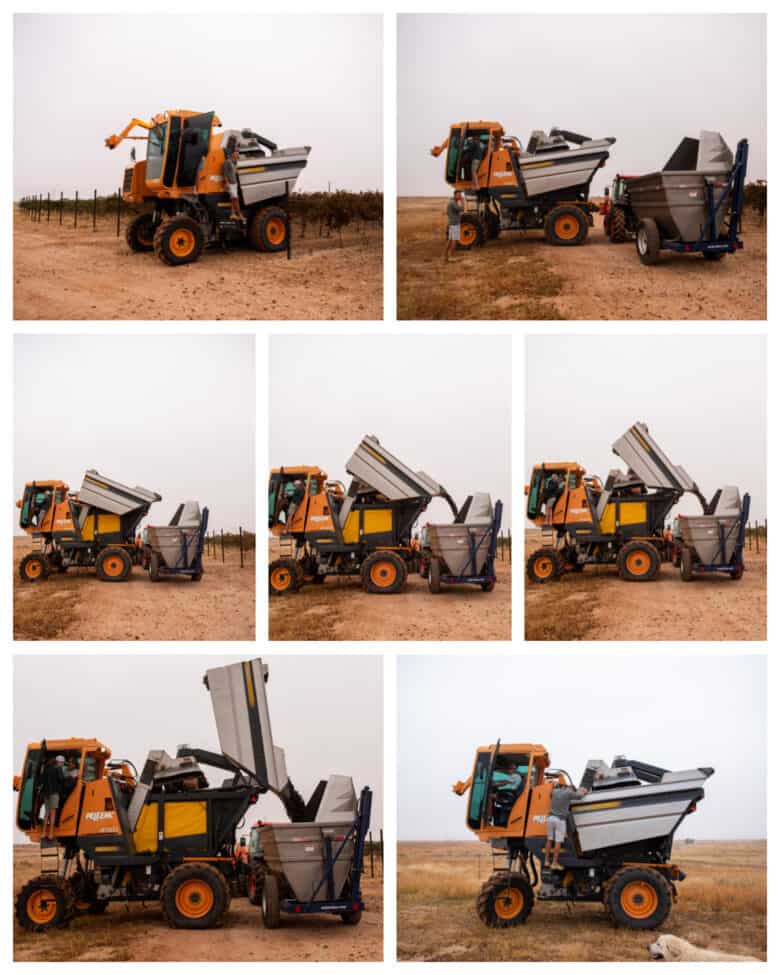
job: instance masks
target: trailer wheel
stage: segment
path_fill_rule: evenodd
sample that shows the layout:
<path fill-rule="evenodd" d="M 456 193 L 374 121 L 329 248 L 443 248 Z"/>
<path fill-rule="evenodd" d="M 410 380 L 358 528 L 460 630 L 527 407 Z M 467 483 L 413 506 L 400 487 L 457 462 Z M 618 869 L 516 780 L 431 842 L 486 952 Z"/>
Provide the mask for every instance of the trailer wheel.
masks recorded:
<path fill-rule="evenodd" d="M 257 210 L 252 217 L 249 224 L 248 235 L 249 242 L 255 250 L 263 252 L 277 252 L 286 249 L 289 230 L 288 215 L 283 208 L 276 206 L 269 206 Z"/>
<path fill-rule="evenodd" d="M 680 558 L 680 573 L 682 581 L 688 582 L 693 579 L 693 554 L 690 548 L 684 546 L 681 551 Z"/>
<path fill-rule="evenodd" d="M 122 548 L 110 547 L 102 550 L 98 555 L 96 562 L 96 572 L 101 581 L 112 582 L 122 582 L 128 578 L 132 570 L 132 561 L 127 552 Z"/>
<path fill-rule="evenodd" d="M 350 925 L 355 925 L 359 924 L 362 918 L 362 910 L 358 909 L 353 911 L 345 911 L 340 913 L 340 917 L 343 923 Z"/>
<path fill-rule="evenodd" d="M 44 580 L 48 577 L 50 569 L 46 557 L 37 553 L 32 553 L 25 556 L 19 564 L 19 574 L 22 581 L 30 583 Z"/>
<path fill-rule="evenodd" d="M 151 252 L 154 248 L 154 237 L 155 231 L 153 214 L 145 213 L 136 217 L 126 228 L 125 235 L 126 242 L 133 252 Z"/>
<path fill-rule="evenodd" d="M 160 557 L 158 553 L 154 552 L 150 555 L 149 568 L 149 577 L 152 582 L 158 582 L 160 579 L 160 574 L 159 570 L 160 566 Z"/>
<path fill-rule="evenodd" d="M 495 578 L 492 578 L 479 584 L 483 592 L 491 592 L 494 590 L 496 581 Z"/>
<path fill-rule="evenodd" d="M 544 224 L 544 231 L 547 242 L 554 245 L 567 246 L 579 245 L 586 239 L 588 232 L 588 222 L 582 210 L 576 206 L 565 205 L 553 208 L 547 215 Z"/>
<path fill-rule="evenodd" d="M 438 594 L 441 590 L 441 568 L 439 558 L 432 557 L 430 561 L 428 571 L 428 587 L 431 594 Z"/>
<path fill-rule="evenodd" d="M 529 580 L 541 584 L 546 583 L 560 576 L 562 568 L 559 553 L 553 548 L 545 547 L 537 550 L 529 556 L 526 567 Z"/>
<path fill-rule="evenodd" d="M 261 907 L 264 925 L 267 929 L 275 929 L 280 927 L 281 923 L 280 895 L 278 878 L 270 873 L 265 876 L 261 894 Z"/>
<path fill-rule="evenodd" d="M 202 252 L 205 243 L 203 233 L 199 224 L 192 218 L 185 216 L 177 216 L 162 222 L 155 232 L 154 239 L 154 252 L 165 263 L 172 266 L 179 266 L 196 261 Z"/>
<path fill-rule="evenodd" d="M 621 207 L 615 207 L 612 212 L 612 217 L 609 235 L 611 243 L 621 243 L 626 241 L 626 227 L 625 214 Z"/>
<path fill-rule="evenodd" d="M 734 566 L 729 574 L 729 578 L 733 580 L 737 581 L 741 579 L 744 573 L 744 565 L 740 564 L 735 566 Z"/>
<path fill-rule="evenodd" d="M 703 254 L 705 260 L 712 261 L 716 262 L 721 260 L 724 256 L 724 252 L 720 251 L 715 252 L 711 251 L 704 251 Z"/>
<path fill-rule="evenodd" d="M 534 901 L 533 889 L 527 880 L 519 874 L 494 874 L 482 887 L 477 898 L 476 907 L 479 918 L 486 926 L 494 928 L 505 928 L 515 926 L 525 922 L 533 909 Z"/>
<path fill-rule="evenodd" d="M 262 893 L 266 876 L 264 868 L 260 865 L 250 869 L 248 881 L 248 891 L 247 895 L 250 903 L 256 906 L 261 906 L 262 902 Z"/>
<path fill-rule="evenodd" d="M 669 884 L 660 871 L 650 868 L 638 868 L 628 867 L 618 871 L 609 882 L 605 902 L 610 917 L 616 925 L 636 929 L 649 929 L 656 928 L 664 922 L 670 913 L 672 902 L 672 893 Z"/>
<path fill-rule="evenodd" d="M 407 571 L 405 564 L 399 555 L 393 552 L 373 552 L 363 563 L 361 570 L 362 585 L 366 592 L 377 594 L 394 594 L 400 591 L 406 581 Z"/>
<path fill-rule="evenodd" d="M 641 262 L 646 265 L 653 265 L 658 262 L 660 254 L 660 236 L 657 224 L 652 218 L 644 218 L 639 223 L 636 234 L 636 249 Z"/>
<path fill-rule="evenodd" d="M 479 216 L 473 213 L 465 213 L 461 215 L 460 231 L 460 235 L 458 243 L 458 249 L 463 250 L 469 250 L 475 247 L 479 247 L 484 245 L 486 237 L 486 230 L 485 225 Z"/>
<path fill-rule="evenodd" d="M 201 581 L 203 576 L 202 570 L 197 572 L 193 573 L 191 577 L 192 581 L 196 583 Z"/>
<path fill-rule="evenodd" d="M 215 927 L 229 906 L 230 900 L 228 885 L 222 872 L 206 863 L 187 863 L 174 868 L 166 877 L 161 888 L 160 899 L 164 915 L 171 927 L 185 929 L 205 929 Z"/>
<path fill-rule="evenodd" d="M 73 908 L 72 896 L 68 887 L 57 878 L 39 876 L 25 884 L 16 898 L 15 909 L 17 919 L 22 927 L 29 931 L 42 932 L 67 924 L 72 914 Z"/>

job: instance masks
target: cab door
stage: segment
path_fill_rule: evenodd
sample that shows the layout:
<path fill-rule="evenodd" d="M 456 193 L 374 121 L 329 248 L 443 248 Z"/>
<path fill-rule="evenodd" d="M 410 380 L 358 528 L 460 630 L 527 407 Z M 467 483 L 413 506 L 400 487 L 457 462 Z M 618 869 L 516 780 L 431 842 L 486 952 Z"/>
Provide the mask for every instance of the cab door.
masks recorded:
<path fill-rule="evenodd" d="M 40 825 L 39 813 L 42 802 L 42 771 L 45 764 L 47 754 L 44 740 L 38 748 L 28 748 L 25 757 L 19 789 L 19 798 L 17 806 L 17 826 L 21 831 L 26 832 Z"/>
<path fill-rule="evenodd" d="M 183 120 L 181 143 L 179 154 L 177 178 L 177 185 L 181 188 L 194 187 L 197 182 L 198 170 L 201 161 L 209 151 L 211 130 L 214 116 L 214 111 L 190 117 Z"/>

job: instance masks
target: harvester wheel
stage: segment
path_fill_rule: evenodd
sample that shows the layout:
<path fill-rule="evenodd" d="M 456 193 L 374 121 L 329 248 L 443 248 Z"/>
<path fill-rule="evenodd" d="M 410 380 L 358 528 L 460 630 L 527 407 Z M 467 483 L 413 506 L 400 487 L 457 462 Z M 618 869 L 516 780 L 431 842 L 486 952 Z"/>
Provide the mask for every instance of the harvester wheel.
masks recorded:
<path fill-rule="evenodd" d="M 186 929 L 205 929 L 215 927 L 229 906 L 230 898 L 227 882 L 219 870 L 206 863 L 185 863 L 173 869 L 164 880 L 160 894 L 160 900 L 165 917 L 171 927 Z"/>
<path fill-rule="evenodd" d="M 302 580 L 297 563 L 292 559 L 277 559 L 269 565 L 269 595 L 281 595 L 296 591 L 300 586 Z"/>
<path fill-rule="evenodd" d="M 433 594 L 438 594 L 441 590 L 441 566 L 438 558 L 432 557 L 429 564 L 428 577 L 428 583 L 429 591 Z"/>
<path fill-rule="evenodd" d="M 460 236 L 458 243 L 458 249 L 463 250 L 469 250 L 475 247 L 481 246 L 485 243 L 486 235 L 486 229 L 485 225 L 479 216 L 474 213 L 465 213 L 461 215 Z"/>
<path fill-rule="evenodd" d="M 177 266 L 193 262 L 199 258 L 204 246 L 204 236 L 200 226 L 194 219 L 186 216 L 177 216 L 162 222 L 155 232 L 154 239 L 154 252 L 164 262 L 172 266 Z"/>
<path fill-rule="evenodd" d="M 40 932 L 65 925 L 69 921 L 73 909 L 72 896 L 68 886 L 58 878 L 39 876 L 24 885 L 16 899 L 15 907 L 17 919 L 22 927 L 30 931 Z"/>
<path fill-rule="evenodd" d="M 252 247 L 258 251 L 271 252 L 283 251 L 286 247 L 289 229 L 287 212 L 282 208 L 277 206 L 270 206 L 259 209 L 250 220 L 248 232 L 248 238 Z"/>
<path fill-rule="evenodd" d="M 683 546 L 680 553 L 680 573 L 682 581 L 688 582 L 693 579 L 693 552 L 689 547 Z"/>
<path fill-rule="evenodd" d="M 651 218 L 644 218 L 639 223 L 636 236 L 636 247 L 641 263 L 648 265 L 652 265 L 658 262 L 660 254 L 660 234 L 656 222 Z"/>
<path fill-rule="evenodd" d="M 559 553 L 553 548 L 545 547 L 537 550 L 530 555 L 527 562 L 527 575 L 530 581 L 542 584 L 550 581 L 560 576 L 562 569 Z"/>
<path fill-rule="evenodd" d="M 126 228 L 125 235 L 126 241 L 131 250 L 135 252 L 151 252 L 154 248 L 154 237 L 155 231 L 153 214 L 145 213 L 136 217 Z"/>
<path fill-rule="evenodd" d="M 621 243 L 626 241 L 626 230 L 625 213 L 621 207 L 615 207 L 612 212 L 612 219 L 610 222 L 610 231 L 609 233 L 610 241 L 614 243 Z"/>
<path fill-rule="evenodd" d="M 583 243 L 588 233 L 588 223 L 585 215 L 579 207 L 568 205 L 556 207 L 549 212 L 545 220 L 544 227 L 545 236 L 549 244 L 565 246 L 574 246 Z"/>
<path fill-rule="evenodd" d="M 605 905 L 612 920 L 616 925 L 636 929 L 650 929 L 659 927 L 668 917 L 672 904 L 672 889 L 660 870 L 649 868 L 626 867 L 617 871 L 609 881 L 605 898 Z"/>
<path fill-rule="evenodd" d="M 620 549 L 617 558 L 617 566 L 620 577 L 626 581 L 650 581 L 659 573 L 660 559 L 658 551 L 651 543 L 639 541 L 625 543 Z"/>
<path fill-rule="evenodd" d="M 109 547 L 100 552 L 96 561 L 96 572 L 99 579 L 108 582 L 122 582 L 130 576 L 132 569 L 132 561 L 128 553 L 123 548 Z"/>
<path fill-rule="evenodd" d="M 394 594 L 400 591 L 406 581 L 407 573 L 406 565 L 399 555 L 393 552 L 374 552 L 364 560 L 361 570 L 361 581 L 366 592 L 378 594 Z"/>
<path fill-rule="evenodd" d="M 27 582 L 36 582 L 45 580 L 48 577 L 50 569 L 46 557 L 37 553 L 32 553 L 25 556 L 21 561 L 19 565 L 19 574 L 22 581 Z"/>
<path fill-rule="evenodd" d="M 281 921 L 280 894 L 278 877 L 270 873 L 265 876 L 261 894 L 261 907 L 263 918 L 264 926 L 269 929 L 274 929 L 280 927 Z"/>
<path fill-rule="evenodd" d="M 150 556 L 149 567 L 149 577 L 152 582 L 158 582 L 160 579 L 160 554 L 153 551 Z"/>
<path fill-rule="evenodd" d="M 493 874 L 490 879 L 483 884 L 476 902 L 477 914 L 484 924 L 493 928 L 503 928 L 515 926 L 525 922 L 533 909 L 534 901 L 533 889 L 527 880 L 519 874 L 504 874 Z"/>

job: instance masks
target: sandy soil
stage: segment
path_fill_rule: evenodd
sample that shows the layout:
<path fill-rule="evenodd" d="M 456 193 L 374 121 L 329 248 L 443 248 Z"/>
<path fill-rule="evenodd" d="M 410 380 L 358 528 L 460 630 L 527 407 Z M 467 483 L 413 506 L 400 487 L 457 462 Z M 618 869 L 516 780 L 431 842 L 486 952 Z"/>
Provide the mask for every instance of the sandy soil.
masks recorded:
<path fill-rule="evenodd" d="M 217 249 L 206 251 L 197 262 L 177 268 L 166 266 L 152 255 L 132 253 L 123 239 L 115 236 L 115 224 L 111 219 L 99 220 L 96 233 L 90 225 L 77 229 L 52 223 L 33 223 L 18 210 L 14 219 L 14 316 L 15 320 L 60 319 L 111 319 L 196 320 L 379 319 L 382 315 L 382 231 L 372 228 L 362 232 L 344 231 L 342 248 L 337 235 L 319 238 L 311 228 L 303 240 L 293 235 L 292 261 L 284 253 L 264 254 L 238 247 L 227 253 Z"/>
<path fill-rule="evenodd" d="M 387 641 L 410 640 L 511 640 L 511 566 L 509 562 L 496 560 L 497 584 L 492 593 L 485 593 L 477 586 L 447 586 L 436 597 L 429 593 L 427 581 L 416 575 L 409 574 L 405 588 L 397 595 L 383 596 L 365 593 L 358 578 L 328 578 L 322 585 L 308 586 L 289 596 L 269 596 L 269 639 L 274 640 L 378 640 Z"/>
<path fill-rule="evenodd" d="M 650 583 L 636 584 L 621 580 L 614 566 L 588 567 L 580 574 L 569 573 L 551 583 L 540 585 L 525 581 L 526 639 L 533 640 L 691 640 L 767 640 L 766 551 L 762 543 L 760 552 L 745 550 L 745 575 L 738 582 L 723 574 L 696 578 L 689 583 L 682 582 L 678 570 L 670 563 L 663 563 L 658 577 Z M 541 544 L 541 532 L 527 531 L 525 541 L 526 557 Z"/>
<path fill-rule="evenodd" d="M 527 924 L 505 930 L 490 930 L 476 916 L 475 901 L 480 886 L 491 874 L 491 858 L 488 846 L 471 841 L 458 843 L 398 843 L 398 955 L 401 960 L 432 961 L 650 961 L 646 946 L 661 932 L 682 937 L 701 947 L 766 959 L 766 844 L 762 842 L 675 844 L 673 859 L 688 875 L 679 886 L 679 897 L 667 921 L 658 932 L 636 931 L 613 927 L 601 904 L 536 903 Z"/>
<path fill-rule="evenodd" d="M 225 561 L 204 555 L 204 576 L 198 584 L 185 577 L 172 578 L 153 584 L 144 570 L 136 566 L 127 582 L 112 584 L 99 581 L 93 569 L 70 570 L 63 575 L 53 574 L 45 582 L 30 584 L 21 582 L 17 569 L 19 561 L 32 547 L 30 540 L 16 538 L 14 542 L 14 638 L 18 640 L 253 640 L 255 635 L 255 578 L 253 553 L 245 553 L 245 568 L 240 567 L 238 550 L 226 548 Z"/>
<path fill-rule="evenodd" d="M 279 961 L 381 961 L 383 948 L 382 879 L 364 876 L 362 887 L 367 909 L 359 926 L 348 926 L 335 916 L 287 917 L 279 930 L 265 930 L 259 910 L 244 899 L 234 898 L 223 927 L 204 931 L 184 931 L 169 928 L 158 906 L 112 904 L 104 916 L 75 918 L 67 928 L 43 934 L 31 934 L 14 922 L 14 961 Z M 37 846 L 14 846 L 14 892 L 40 871 Z"/>
<path fill-rule="evenodd" d="M 665 320 L 762 320 L 766 318 L 766 229 L 752 210 L 743 217 L 745 249 L 718 262 L 707 262 L 699 255 L 663 254 L 660 264 L 649 268 L 640 264 L 633 241 L 612 245 L 603 232 L 603 220 L 597 213 L 585 245 L 563 248 L 547 244 L 541 231 L 510 232 L 478 249 L 461 253 L 457 263 L 444 264 L 445 199 L 435 198 L 401 198 L 398 202 L 398 305 L 400 318 L 512 319 L 539 318 Z"/>

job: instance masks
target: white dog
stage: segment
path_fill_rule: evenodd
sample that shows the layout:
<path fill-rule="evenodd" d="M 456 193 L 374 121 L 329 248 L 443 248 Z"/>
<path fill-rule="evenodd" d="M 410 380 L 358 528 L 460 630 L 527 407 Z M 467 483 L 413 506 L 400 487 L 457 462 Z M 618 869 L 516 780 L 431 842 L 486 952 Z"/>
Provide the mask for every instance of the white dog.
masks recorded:
<path fill-rule="evenodd" d="M 684 939 L 671 935 L 663 934 L 658 937 L 656 941 L 647 947 L 652 960 L 657 961 L 683 962 L 694 961 L 729 962 L 757 962 L 761 960 L 751 956 L 729 954 L 718 951 L 703 949 L 692 944 Z"/>

